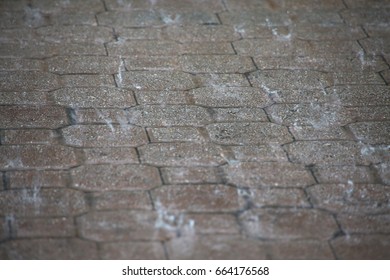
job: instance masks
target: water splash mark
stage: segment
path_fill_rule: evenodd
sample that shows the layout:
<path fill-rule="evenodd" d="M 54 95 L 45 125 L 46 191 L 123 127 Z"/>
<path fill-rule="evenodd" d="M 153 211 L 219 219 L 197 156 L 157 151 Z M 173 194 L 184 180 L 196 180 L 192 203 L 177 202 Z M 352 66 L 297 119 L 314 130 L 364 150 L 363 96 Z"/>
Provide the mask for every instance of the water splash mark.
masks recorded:
<path fill-rule="evenodd" d="M 23 17 L 25 22 L 28 27 L 37 27 L 43 25 L 45 21 L 42 12 L 37 8 L 33 8 L 29 6 L 26 6 L 24 9 L 24 17 Z"/>
<path fill-rule="evenodd" d="M 278 27 L 277 27 L 274 25 L 273 24 L 269 18 L 266 18 L 266 25 L 268 29 L 270 29 L 273 35 L 274 36 L 275 36 L 277 40 L 284 41 L 290 41 L 292 38 L 292 33 L 290 29 L 290 26 L 286 27 L 288 28 L 288 32 L 287 34 L 283 34 L 279 32 Z"/>
<path fill-rule="evenodd" d="M 174 14 L 174 15 L 166 13 L 167 12 L 161 11 L 161 18 L 164 23 L 164 24 L 168 25 L 172 25 L 177 24 L 179 23 L 181 19 L 181 15 L 179 14 Z"/>
<path fill-rule="evenodd" d="M 119 62 L 117 78 L 118 78 L 117 83 L 117 87 L 122 87 L 123 81 L 123 79 L 122 72 L 125 71 L 124 63 L 122 57 L 123 56 L 119 56 Z"/>
<path fill-rule="evenodd" d="M 5 221 L 3 227 L 3 229 L 6 237 L 11 238 L 11 239 L 16 237 L 17 235 L 16 219 L 13 214 L 9 214 L 5 216 Z"/>
<path fill-rule="evenodd" d="M 39 214 L 41 206 L 43 202 L 43 200 L 40 193 L 42 185 L 42 182 L 40 174 L 38 170 L 36 170 L 33 176 L 32 185 L 28 188 L 23 189 L 21 193 L 21 200 L 24 206 L 32 205 L 36 214 Z"/>
<path fill-rule="evenodd" d="M 95 107 L 94 108 L 94 109 L 96 113 L 99 118 L 103 119 L 106 124 L 110 129 L 113 134 L 115 131 L 115 129 L 113 125 L 112 124 L 112 120 L 104 115 L 100 110 Z"/>

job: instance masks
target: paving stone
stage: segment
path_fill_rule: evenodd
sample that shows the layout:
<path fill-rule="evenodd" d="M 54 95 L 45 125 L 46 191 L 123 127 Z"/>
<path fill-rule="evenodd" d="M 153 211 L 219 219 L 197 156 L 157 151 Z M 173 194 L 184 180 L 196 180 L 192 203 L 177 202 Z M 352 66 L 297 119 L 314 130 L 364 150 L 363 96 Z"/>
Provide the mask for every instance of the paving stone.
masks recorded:
<path fill-rule="evenodd" d="M 77 43 L 91 43 L 102 44 L 113 40 L 113 33 L 111 28 L 100 26 L 88 26 L 86 25 L 82 26 L 70 25 L 68 26 L 49 26 L 43 27 L 36 29 L 36 34 L 40 37 L 45 41 L 50 42 Z"/>
<path fill-rule="evenodd" d="M 73 120 L 78 124 L 103 124 L 108 126 L 111 131 L 115 130 L 114 124 L 119 124 L 124 131 L 129 128 L 126 111 L 123 109 L 115 109 L 107 108 L 109 109 L 103 108 L 100 109 L 96 108 L 91 109 L 77 109 L 71 112 Z"/>
<path fill-rule="evenodd" d="M 66 144 L 74 146 L 89 147 L 111 147 L 120 146 L 135 147 L 144 144 L 148 142 L 145 130 L 137 126 L 127 125 L 115 125 L 112 124 L 108 125 L 75 125 L 62 129 L 62 133 Z"/>
<path fill-rule="evenodd" d="M 190 214 L 186 216 L 187 219 L 194 222 L 194 225 L 196 233 L 201 234 L 239 234 L 240 229 L 235 216 L 227 214 L 201 214 Z"/>
<path fill-rule="evenodd" d="M 152 210 L 152 206 L 150 198 L 146 192 L 136 191 L 111 191 L 109 192 L 96 192 L 92 194 L 92 207 L 97 210 L 110 210 L 131 209 L 148 210 Z"/>
<path fill-rule="evenodd" d="M 98 251 L 95 243 L 90 242 L 78 239 L 48 238 L 41 238 L 37 239 L 31 239 L 13 240 L 0 244 L 0 254 L 4 255 L 4 259 L 19 260 L 27 259 L 30 260 L 36 259 L 41 260 L 47 260 L 49 255 L 51 259 L 65 260 L 66 259 L 73 260 L 88 259 L 86 260 L 98 259 Z"/>
<path fill-rule="evenodd" d="M 127 111 L 128 115 L 129 122 L 136 125 L 147 126 L 201 126 L 212 121 L 207 110 L 201 107 L 189 105 L 171 105 L 167 106 L 149 105 L 143 105 L 131 108 Z"/>
<path fill-rule="evenodd" d="M 378 73 L 366 72 L 341 72 L 337 73 L 337 72 L 333 74 L 334 85 L 344 85 L 363 84 L 361 85 L 368 84 L 385 84 L 385 82 L 382 78 Z"/>
<path fill-rule="evenodd" d="M 64 108 L 49 106 L 6 106 L 2 108 L 0 114 L 0 126 L 3 128 L 58 128 L 65 125 L 69 124 L 67 114 Z"/>
<path fill-rule="evenodd" d="M 0 91 L 35 91 L 37 90 L 42 91 L 48 91 L 53 90 L 60 87 L 58 79 L 56 75 L 48 73 L 36 71 L 17 71 L 13 72 L 0 72 Z"/>
<path fill-rule="evenodd" d="M 259 238 L 278 239 L 296 239 L 300 238 L 326 240 L 330 238 L 338 231 L 338 227 L 332 215 L 321 211 L 310 209 L 299 210 L 281 209 L 258 209 L 249 211 L 240 216 L 240 220 L 243 225 L 245 232 L 250 236 Z"/>
<path fill-rule="evenodd" d="M 155 203 L 161 204 L 164 209 L 171 210 L 176 210 L 192 212 L 220 212 L 235 211 L 239 209 L 239 198 L 236 189 L 232 187 L 223 185 L 174 185 L 172 186 L 163 186 L 152 191 L 152 196 Z"/>
<path fill-rule="evenodd" d="M 24 170 L 22 171 L 7 171 L 6 175 L 8 183 L 8 187 L 11 189 L 39 188 L 52 187 L 60 188 L 62 187 L 66 187 L 69 181 L 69 175 L 67 171 L 40 170 Z"/>
<path fill-rule="evenodd" d="M 173 56 L 178 55 L 182 52 L 181 49 L 181 45 L 174 41 L 162 40 L 134 40 L 132 41 L 124 41 L 114 42 L 107 44 L 107 47 L 109 55 L 124 56 L 130 56 L 128 57 L 137 56 Z"/>
<path fill-rule="evenodd" d="M 145 104 L 155 104 L 160 105 L 165 104 L 169 105 L 182 104 L 186 104 L 187 102 L 187 93 L 182 91 L 165 91 L 161 90 L 163 91 L 136 91 L 135 94 L 138 103 L 142 105 Z"/>
<path fill-rule="evenodd" d="M 359 27 L 353 27 L 347 26 L 343 24 L 335 25 L 328 25 L 326 26 L 322 25 L 304 24 L 294 25 L 294 32 L 296 37 L 302 40 L 325 40 L 323 41 L 330 40 L 356 40 L 361 39 L 367 37 L 363 30 Z"/>
<path fill-rule="evenodd" d="M 48 237 L 74 237 L 76 233 L 73 218 L 61 217 L 59 218 L 47 218 L 41 219 L 39 218 L 35 219 L 23 218 L 19 218 L 15 219 L 14 225 L 16 229 L 16 236 L 14 237 L 21 238 Z"/>
<path fill-rule="evenodd" d="M 101 258 L 107 260 L 157 260 L 161 260 L 166 259 L 164 250 L 163 245 L 159 242 L 139 242 L 125 242 L 105 243 L 101 244 L 99 252 Z"/>
<path fill-rule="evenodd" d="M 339 259 L 344 259 L 375 260 L 381 259 L 386 260 L 390 258 L 390 241 L 388 235 L 359 235 L 355 236 L 346 236 L 340 237 L 332 241 L 331 244 L 336 254 Z"/>
<path fill-rule="evenodd" d="M 100 108 L 109 107 L 130 107 L 136 105 L 133 95 L 132 91 L 123 89 L 104 87 L 98 88 L 65 88 L 57 90 L 50 94 L 54 99 L 55 103 L 60 105 L 80 108 L 87 107 L 96 107 Z"/>
<path fill-rule="evenodd" d="M 389 55 L 390 53 L 390 47 L 388 47 L 388 43 L 389 41 L 383 38 L 368 38 L 359 41 L 363 48 L 368 54 L 375 55 Z"/>
<path fill-rule="evenodd" d="M 217 74 L 213 73 L 215 74 L 197 74 L 196 77 L 199 81 L 200 86 L 209 87 L 221 88 L 232 87 L 249 87 L 250 85 L 246 77 L 242 74 Z"/>
<path fill-rule="evenodd" d="M 348 165 L 342 166 L 337 166 L 318 166 L 314 167 L 313 171 L 316 178 L 319 183 L 346 183 L 350 182 L 357 183 L 375 183 L 375 178 L 372 172 L 369 167 L 363 166 Z"/>
<path fill-rule="evenodd" d="M 254 145 L 272 143 L 287 143 L 293 141 L 286 127 L 271 123 L 220 123 L 218 124 L 212 124 L 207 126 L 206 128 L 212 141 L 218 144 L 237 145 Z"/>
<path fill-rule="evenodd" d="M 56 169 L 65 168 L 77 165 L 78 161 L 75 152 L 72 148 L 60 146 L 38 145 L 22 145 L 20 146 L 0 146 L 0 169 L 6 170 L 13 169 L 36 168 L 45 168 Z"/>
<path fill-rule="evenodd" d="M 363 147 L 357 143 L 350 141 L 298 141 L 284 146 L 286 151 L 288 154 L 291 161 L 305 164 L 306 165 L 315 164 L 324 165 L 322 164 L 344 165 L 359 164 L 366 165 L 371 158 L 362 151 Z"/>
<path fill-rule="evenodd" d="M 156 212 L 148 211 L 139 211 L 119 210 L 117 211 L 106 211 L 90 212 L 77 218 L 77 223 L 80 236 L 85 239 L 104 242 L 117 241 L 127 241 L 138 240 L 136 241 L 157 240 L 167 238 L 167 233 L 155 226 L 158 216 Z"/>
<path fill-rule="evenodd" d="M 163 127 L 159 128 L 148 128 L 147 131 L 151 142 L 188 142 L 186 141 L 193 142 L 200 142 L 204 141 L 203 137 L 197 128 L 191 127 Z"/>
<path fill-rule="evenodd" d="M 328 93 L 334 96 L 345 106 L 354 106 L 385 105 L 390 105 L 390 91 L 389 87 L 380 85 L 349 85 L 345 86 L 336 86 L 325 89 Z"/>
<path fill-rule="evenodd" d="M 149 70 L 153 71 L 160 70 L 180 70 L 178 62 L 178 56 L 142 56 L 134 55 L 136 56 L 126 58 L 125 60 L 126 69 L 131 71 L 134 70 Z"/>
<path fill-rule="evenodd" d="M 192 184 L 213 183 L 218 183 L 222 180 L 220 179 L 218 170 L 214 168 L 206 167 L 166 167 L 161 169 L 162 177 L 165 184 L 188 184 L 188 183 Z"/>
<path fill-rule="evenodd" d="M 33 71 L 42 71 L 44 68 L 44 62 L 40 60 L 29 59 L 15 58 L 0 58 L 0 71 L 26 71 L 24 70 Z"/>
<path fill-rule="evenodd" d="M 307 0 L 302 0 L 291 2 L 283 0 L 272 1 L 260 2 L 255 0 L 251 0 L 243 2 L 238 0 L 227 0 L 227 6 L 229 10 L 243 10 L 246 12 L 257 8 L 257 9 L 261 8 L 269 11 L 290 10 L 309 10 L 313 9 L 328 10 L 337 10 L 345 8 L 341 1 L 335 0 L 328 1 L 322 0 L 311 1 Z"/>
<path fill-rule="evenodd" d="M 386 214 L 382 215 L 368 215 L 370 216 L 365 215 L 345 214 L 340 214 L 342 215 L 337 215 L 337 219 L 340 225 L 343 230 L 347 235 L 360 233 L 364 234 L 381 233 L 385 233 L 385 234 L 390 232 L 390 215 Z"/>
<path fill-rule="evenodd" d="M 160 0 L 155 2 L 134 0 L 117 1 L 113 0 L 107 0 L 106 3 L 108 10 L 136 10 L 151 9 L 169 11 L 193 11 L 191 10 L 200 11 L 211 11 L 216 12 L 224 10 L 224 6 L 220 0 L 200 0 L 202 1 L 196 0 L 185 0 L 178 2 L 174 0 Z"/>
<path fill-rule="evenodd" d="M 29 105 L 42 106 L 51 104 L 51 103 L 48 98 L 46 92 L 0 92 L 0 104 L 3 105 Z"/>
<path fill-rule="evenodd" d="M 75 0 L 71 0 L 63 2 L 64 1 L 37 0 L 33 0 L 31 6 L 37 9 L 45 13 L 53 13 L 59 11 L 91 11 L 98 12 L 104 10 L 103 4 L 98 1 L 92 0 L 87 0 L 82 2 L 84 3 L 80 3 Z M 19 2 L 20 6 L 16 4 L 20 10 L 24 10 L 28 4 L 25 2 L 31 2 L 31 1 L 15 1 Z"/>
<path fill-rule="evenodd" d="M 376 25 L 387 24 L 390 13 L 389 7 L 385 7 L 381 5 L 381 7 L 376 8 L 369 6 L 369 10 L 367 7 L 362 8 L 350 9 L 346 9 L 341 12 L 341 15 L 347 24 L 354 26 L 357 25 L 367 24 L 372 25 Z"/>
<path fill-rule="evenodd" d="M 377 184 L 357 184 L 352 183 L 348 184 L 324 184 L 311 187 L 307 190 L 312 202 L 314 206 L 334 212 L 343 213 L 379 213 L 388 211 L 390 207 L 388 203 L 390 186 L 385 186 Z"/>
<path fill-rule="evenodd" d="M 377 144 L 390 144 L 390 122 L 360 122 L 358 123 L 350 124 L 349 127 L 357 139 L 362 142 L 374 145 Z"/>
<path fill-rule="evenodd" d="M 267 122 L 268 118 L 263 109 L 259 108 L 250 108 L 240 107 L 238 108 L 213 108 L 211 112 L 215 122 Z M 253 105 L 251 104 L 247 104 L 248 106 Z M 223 100 L 220 101 L 223 102 Z M 257 104 L 252 104 L 255 105 Z"/>
<path fill-rule="evenodd" d="M 235 159 L 241 162 L 244 161 L 252 161 L 261 162 L 274 161 L 279 162 L 288 161 L 287 156 L 281 147 L 277 144 L 268 143 L 264 145 L 256 145 L 252 146 L 248 145 L 244 146 L 234 146 L 230 147 L 234 155 Z"/>
<path fill-rule="evenodd" d="M 242 239 L 238 236 L 219 236 L 215 235 L 213 236 L 197 237 L 196 239 L 182 238 L 174 239 L 167 243 L 167 248 L 169 256 L 174 259 L 210 259 L 208 260 L 217 259 L 251 259 L 266 258 L 266 254 L 264 249 L 257 246 L 256 241 Z M 245 252 L 245 256 L 237 253 L 238 252 Z"/>
<path fill-rule="evenodd" d="M 181 52 L 184 56 L 185 54 L 192 55 L 225 55 L 230 54 L 234 56 L 235 52 L 231 44 L 232 43 L 224 42 L 192 42 L 190 43 L 185 43 L 181 44 L 182 50 L 181 48 Z"/>
<path fill-rule="evenodd" d="M 295 140 L 353 140 L 353 137 L 348 134 L 344 128 L 338 127 L 333 126 L 338 124 L 330 122 L 329 119 L 325 119 L 325 123 L 320 124 L 326 127 L 318 127 L 317 125 L 313 126 L 300 126 L 293 123 L 289 128 L 289 130 L 294 137 Z M 309 120 L 312 121 L 314 120 Z"/>
<path fill-rule="evenodd" d="M 224 169 L 228 182 L 239 187 L 302 187 L 310 185 L 315 182 L 310 172 L 300 165 L 290 163 L 278 162 L 268 162 L 264 163 L 248 162 L 241 163 L 235 163 L 225 166 Z"/>
<path fill-rule="evenodd" d="M 375 121 L 389 121 L 390 119 L 390 106 L 367 106 L 365 107 L 349 107 L 345 108 L 345 109 L 354 122 Z"/>
<path fill-rule="evenodd" d="M 216 166 L 223 163 L 225 161 L 221 154 L 222 150 L 217 146 L 211 144 L 189 143 L 157 143 L 155 144 L 151 144 L 138 148 L 141 158 L 141 162 L 153 165 L 164 166 Z"/>
<path fill-rule="evenodd" d="M 101 13 L 97 15 L 97 18 L 99 25 L 110 26 L 133 27 L 140 27 L 160 25 L 163 24 L 158 12 L 151 10 L 139 10 L 137 11 L 125 11 L 127 12 L 112 11 Z"/>
<path fill-rule="evenodd" d="M 135 165 L 125 165 L 91 165 L 81 166 L 71 170 L 71 173 L 73 181 L 73 187 L 79 189 L 91 191 L 101 191 L 124 190 L 145 190 L 153 188 L 161 184 L 159 174 L 157 169 L 149 166 Z"/>
<path fill-rule="evenodd" d="M 362 52 L 360 45 L 354 41 L 305 41 L 294 39 L 290 40 L 282 38 L 275 38 L 247 39 L 234 42 L 233 43 L 234 48 L 239 55 L 274 57 L 292 57 L 296 56 L 320 57 L 329 57 L 330 55 L 347 56 L 355 56 Z"/>
<path fill-rule="evenodd" d="M 114 57 L 92 56 L 85 56 L 73 57 L 67 56 L 69 57 L 54 57 L 47 60 L 46 61 L 48 65 L 48 71 L 53 73 L 64 74 L 78 74 L 82 73 L 95 74 L 103 73 L 108 74 L 113 74 L 118 72 L 118 69 L 120 72 L 120 59 Z"/>
<path fill-rule="evenodd" d="M 163 35 L 169 39 L 181 42 L 229 42 L 234 41 L 240 39 L 239 34 L 235 32 L 234 28 L 232 26 L 222 25 L 197 25 L 193 26 L 169 26 L 163 30 Z"/>
<path fill-rule="evenodd" d="M 312 126 L 318 130 L 341 126 L 345 125 L 351 122 L 351 120 L 345 112 L 344 108 L 337 104 L 316 103 L 318 104 L 275 104 L 267 108 L 266 111 L 273 122 L 284 125 L 291 126 Z"/>
<path fill-rule="evenodd" d="M 204 55 L 200 56 L 196 55 L 185 55 L 179 57 L 179 63 L 182 70 L 186 72 L 199 73 L 245 73 L 256 69 L 250 57 L 231 55 L 220 55 L 216 56 L 208 55 Z"/>
<path fill-rule="evenodd" d="M 190 95 L 193 97 L 195 104 L 210 107 L 264 107 L 270 104 L 270 100 L 266 93 L 262 90 L 250 87 L 242 87 L 238 88 L 232 87 L 201 87 L 190 91 Z"/>
<path fill-rule="evenodd" d="M 249 199 L 251 204 L 255 207 L 273 206 L 284 207 L 310 207 L 310 205 L 303 190 L 298 188 L 270 188 L 254 188 L 250 190 Z"/>
<path fill-rule="evenodd" d="M 138 71 L 134 72 L 122 72 L 122 83 L 123 87 L 128 87 L 132 89 L 155 90 L 184 90 L 194 88 L 195 84 L 193 80 L 193 76 L 187 73 L 172 71 Z"/>
<path fill-rule="evenodd" d="M 118 147 L 110 148 L 105 147 L 101 148 L 95 148 L 83 149 L 85 159 L 85 163 L 90 164 L 100 164 L 109 163 L 116 164 L 137 163 L 139 162 L 136 150 L 134 148 L 122 147 Z"/>
<path fill-rule="evenodd" d="M 316 71 L 302 70 L 297 70 L 293 71 L 289 70 L 266 70 L 262 71 L 258 71 L 252 72 L 249 76 L 251 83 L 255 86 L 260 88 L 281 89 L 305 89 L 309 90 L 319 88 L 323 88 L 332 84 L 330 76 L 326 73 Z"/>
<path fill-rule="evenodd" d="M 114 87 L 115 85 L 114 77 L 111 75 L 90 75 L 84 74 L 86 75 L 67 75 L 61 76 L 62 84 L 63 82 L 64 87 L 85 87 L 89 88 L 94 87 L 107 87 L 111 86 Z"/>
<path fill-rule="evenodd" d="M 388 66 L 384 60 L 379 56 L 365 55 L 363 51 L 355 55 L 335 55 L 319 57 L 307 56 L 281 57 L 277 57 L 269 56 L 271 57 L 260 56 L 254 57 L 254 61 L 259 69 L 287 69 L 291 70 L 302 69 L 308 69 L 321 71 L 334 72 L 372 71 L 377 72 L 387 69 Z"/>
<path fill-rule="evenodd" d="M 381 163 L 376 166 L 376 170 L 377 170 L 381 179 L 385 184 L 390 185 L 390 166 L 390 162 L 385 162 Z"/>
<path fill-rule="evenodd" d="M 54 144 L 56 135 L 53 130 L 49 130 L 45 129 L 45 130 L 39 129 L 41 130 L 31 129 L 23 129 L 21 130 L 4 130 L 4 136 L 2 142 L 3 145 L 8 145 L 31 144 Z"/>
<path fill-rule="evenodd" d="M 18 217 L 55 217 L 81 214 L 87 210 L 87 206 L 83 194 L 80 192 L 75 190 L 62 188 L 54 189 L 56 188 L 42 188 L 38 187 L 26 189 L 10 190 L 0 192 L 0 211 L 5 215 L 12 215 Z"/>

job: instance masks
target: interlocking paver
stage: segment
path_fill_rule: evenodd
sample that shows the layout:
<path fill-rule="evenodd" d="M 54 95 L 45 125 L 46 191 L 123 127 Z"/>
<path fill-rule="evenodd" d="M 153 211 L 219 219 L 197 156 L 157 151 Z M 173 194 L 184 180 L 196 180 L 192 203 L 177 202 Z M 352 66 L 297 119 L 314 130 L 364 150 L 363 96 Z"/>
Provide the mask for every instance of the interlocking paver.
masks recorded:
<path fill-rule="evenodd" d="M 39 259 L 43 260 L 49 258 L 46 256 L 50 256 L 50 259 L 64 260 L 68 259 L 72 260 L 83 259 L 98 259 L 98 251 L 95 243 L 79 239 L 59 238 L 39 238 L 35 239 L 25 239 L 8 241 L 0 245 L 0 255 L 4 256 L 5 259 Z"/>
<path fill-rule="evenodd" d="M 16 218 L 14 224 L 16 230 L 15 237 L 22 238 L 47 237 L 74 237 L 76 233 L 74 222 L 72 218 L 64 217 L 60 217 L 58 218 L 38 218 L 34 219 L 24 218 Z"/>
<path fill-rule="evenodd" d="M 308 189 L 308 193 L 314 206 L 334 212 L 336 211 L 340 213 L 345 212 L 353 213 L 354 211 L 358 211 L 361 213 L 379 213 L 388 211 L 390 207 L 386 201 L 390 195 L 389 190 L 390 190 L 390 186 L 370 184 L 360 184 L 349 183 L 345 184 L 326 184 L 316 185 Z"/>
<path fill-rule="evenodd" d="M 174 185 L 170 186 L 163 186 L 152 191 L 153 200 L 158 203 L 167 210 L 178 210 L 192 212 L 231 212 L 239 209 L 239 198 L 236 189 L 230 186 L 220 185 Z"/>
<path fill-rule="evenodd" d="M 222 155 L 222 151 L 220 147 L 211 144 L 189 143 L 157 143 L 155 144 L 151 144 L 138 148 L 141 158 L 141 162 L 153 165 L 164 166 L 216 166 L 223 163 L 225 160 Z"/>
<path fill-rule="evenodd" d="M 6 170 L 15 169 L 38 168 L 48 168 L 57 169 L 70 167 L 78 164 L 78 160 L 74 149 L 68 147 L 52 145 L 18 145 L 14 146 L 0 146 L 0 169 Z"/>
<path fill-rule="evenodd" d="M 332 164 L 337 165 L 360 164 L 365 165 L 369 164 L 370 156 L 366 156 L 362 150 L 363 147 L 357 143 L 352 141 L 299 141 L 286 145 L 285 148 L 291 161 L 301 163 L 308 165 L 313 164 Z"/>
<path fill-rule="evenodd" d="M 25 217 L 51 217 L 73 215 L 78 215 L 88 210 L 87 205 L 83 193 L 75 190 L 62 188 L 41 188 L 38 186 L 34 188 L 11 190 L 0 192 L 0 211 L 5 215 L 11 215 Z"/>
<path fill-rule="evenodd" d="M 147 143 L 147 137 L 145 131 L 140 127 L 129 125 L 121 125 L 112 124 L 108 125 L 76 125 L 70 126 L 61 130 L 66 144 L 73 146 L 90 147 L 107 147 L 124 146 L 135 147 Z"/>
<path fill-rule="evenodd" d="M 115 164 L 128 163 L 138 163 L 138 157 L 135 149 L 126 147 L 115 147 L 113 148 L 93 148 L 83 149 L 84 154 L 85 158 L 85 162 L 88 164 L 94 164 L 111 163 Z"/>
<path fill-rule="evenodd" d="M 8 171 L 5 173 L 7 177 L 8 188 L 11 189 L 39 188 L 44 187 L 55 187 L 57 188 L 66 187 L 69 181 L 69 175 L 67 171 L 39 170 L 24 170 L 22 171 Z"/>
<path fill-rule="evenodd" d="M 119 259 L 124 260 L 145 260 L 166 259 L 164 250 L 163 245 L 159 242 L 136 242 L 129 241 L 127 242 L 114 242 L 106 243 L 102 244 L 100 249 L 99 254 L 102 259 L 111 260 L 115 260 Z"/>
<path fill-rule="evenodd" d="M 169 184 L 185 184 L 189 183 L 193 184 L 208 183 L 220 183 L 221 181 L 218 170 L 214 168 L 204 167 L 164 167 L 166 168 L 161 168 L 162 176 L 164 183 Z"/>
<path fill-rule="evenodd" d="M 302 187 L 312 185 L 315 181 L 310 172 L 300 165 L 289 163 L 283 163 L 269 162 L 265 163 L 249 162 L 244 162 L 242 163 L 233 163 L 224 167 L 228 182 L 234 184 L 239 187 L 266 187 L 270 186 L 277 187 Z"/>
<path fill-rule="evenodd" d="M 152 205 L 149 197 L 146 192 L 138 191 L 111 191 L 109 192 L 96 192 L 92 194 L 92 207 L 97 210 L 108 210 L 129 209 L 148 210 L 152 210 Z"/>
<path fill-rule="evenodd" d="M 373 260 L 381 259 L 385 260 L 389 259 L 390 255 L 389 256 L 390 241 L 388 235 L 355 235 L 351 236 L 346 236 L 340 237 L 332 241 L 331 244 L 336 254 L 339 259 L 357 259 L 364 260 L 362 259 Z"/>
<path fill-rule="evenodd" d="M 210 116 L 207 110 L 201 107 L 189 105 L 168 105 L 164 106 L 150 105 L 144 105 L 131 108 L 127 110 L 129 122 L 132 124 L 144 126 L 201 126 L 210 122 L 211 122 Z"/>
<path fill-rule="evenodd" d="M 390 215 L 386 214 L 380 215 L 372 215 L 368 216 L 364 215 L 345 214 L 337 215 L 337 219 L 341 227 L 346 234 L 383 233 L 390 233 Z"/>
<path fill-rule="evenodd" d="M 390 144 L 390 122 L 361 122 L 357 123 L 351 124 L 349 126 L 352 132 L 359 141 L 366 143 L 375 145 L 376 144 Z"/>
<path fill-rule="evenodd" d="M 77 218 L 77 222 L 79 229 L 79 234 L 85 239 L 97 241 L 113 241 L 152 240 L 158 240 L 166 238 L 167 233 L 155 226 L 158 216 L 157 212 L 147 211 L 141 211 L 121 210 L 119 211 L 108 211 L 90 212 Z"/>
<path fill-rule="evenodd" d="M 65 109 L 60 107 L 48 106 L 2 106 L 0 113 L 0 126 L 4 128 L 58 128 L 69 124 L 67 113 Z"/>
<path fill-rule="evenodd" d="M 5 145 L 10 145 L 31 144 L 54 144 L 56 135 L 53 130 L 43 129 L 23 129 L 21 130 L 5 130 L 3 139 L 2 143 Z"/>
<path fill-rule="evenodd" d="M 132 89 L 153 90 L 185 90 L 190 89 L 195 87 L 193 75 L 186 73 L 175 71 L 136 71 L 132 72 L 122 72 L 121 76 L 122 82 L 123 87 L 127 87 Z"/>
<path fill-rule="evenodd" d="M 132 91 L 123 89 L 104 87 L 94 88 L 64 88 L 55 91 L 49 94 L 54 100 L 55 103 L 63 106 L 67 106 L 75 108 L 92 107 L 102 108 L 105 107 L 130 107 L 136 105 Z"/>
<path fill-rule="evenodd" d="M 287 143 L 292 141 L 292 138 L 288 132 L 287 128 L 283 126 L 272 123 L 243 123 L 221 123 L 208 125 L 207 130 L 212 141 L 217 144 L 232 145 L 254 145 L 270 143 Z"/>
<path fill-rule="evenodd" d="M 324 239 L 326 240 L 330 238 L 338 231 L 338 227 L 334 219 L 331 214 L 310 209 L 300 210 L 289 210 L 285 209 L 281 210 L 269 209 L 259 209 L 247 212 L 240 216 L 240 221 L 243 223 L 244 229 L 248 235 L 260 238 L 277 239 L 294 239 L 303 238 Z M 313 223 L 317 225 L 317 227 L 312 227 Z"/>
<path fill-rule="evenodd" d="M 193 97 L 195 104 L 210 107 L 265 107 L 271 103 L 269 98 L 266 93 L 262 90 L 250 87 L 241 87 L 237 88 L 233 87 L 222 88 L 206 87 L 201 87 L 190 91 L 190 95 Z"/>
<path fill-rule="evenodd" d="M 145 190 L 153 188 L 160 185 L 160 179 L 158 171 L 156 168 L 148 166 L 136 165 L 129 165 L 89 165 L 81 166 L 71 170 L 72 179 L 73 183 L 73 187 L 81 190 L 98 191 L 123 190 Z"/>
<path fill-rule="evenodd" d="M 16 0 L 0 1 L 0 259 L 357 259 L 388 259 L 390 161 L 389 152 L 390 91 L 389 4 L 387 0 L 181 0 Z"/>

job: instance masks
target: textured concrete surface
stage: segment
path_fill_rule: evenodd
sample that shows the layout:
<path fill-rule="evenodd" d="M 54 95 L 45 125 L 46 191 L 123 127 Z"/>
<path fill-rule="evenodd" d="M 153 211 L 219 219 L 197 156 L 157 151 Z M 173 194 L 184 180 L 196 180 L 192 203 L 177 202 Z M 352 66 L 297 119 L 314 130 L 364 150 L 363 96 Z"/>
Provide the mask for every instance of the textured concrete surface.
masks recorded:
<path fill-rule="evenodd" d="M 0 259 L 390 259 L 390 2 L 386 0 L 85 0 L 0 0 Z"/>

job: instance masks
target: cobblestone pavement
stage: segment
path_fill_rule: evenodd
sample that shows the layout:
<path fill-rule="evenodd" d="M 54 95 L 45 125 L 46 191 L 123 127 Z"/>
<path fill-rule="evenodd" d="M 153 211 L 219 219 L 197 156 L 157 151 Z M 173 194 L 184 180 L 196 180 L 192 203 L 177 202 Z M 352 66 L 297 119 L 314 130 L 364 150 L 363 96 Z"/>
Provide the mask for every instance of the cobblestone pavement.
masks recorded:
<path fill-rule="evenodd" d="M 390 1 L 384 0 L 85 0 L 0 0 L 0 247 L 0 259 L 318 259 L 390 259 Z"/>

